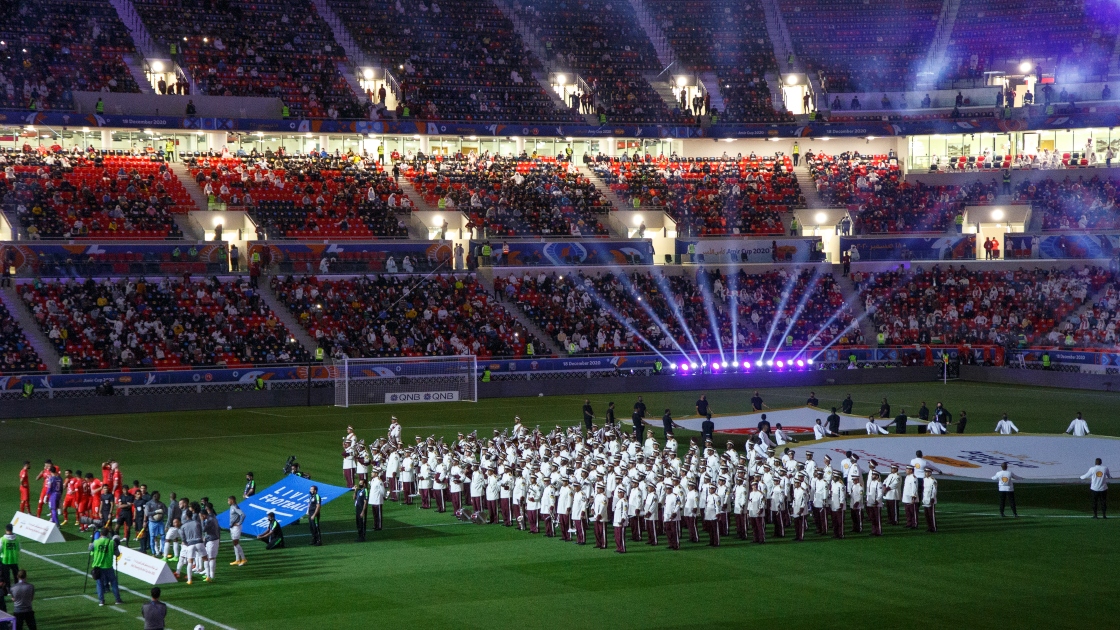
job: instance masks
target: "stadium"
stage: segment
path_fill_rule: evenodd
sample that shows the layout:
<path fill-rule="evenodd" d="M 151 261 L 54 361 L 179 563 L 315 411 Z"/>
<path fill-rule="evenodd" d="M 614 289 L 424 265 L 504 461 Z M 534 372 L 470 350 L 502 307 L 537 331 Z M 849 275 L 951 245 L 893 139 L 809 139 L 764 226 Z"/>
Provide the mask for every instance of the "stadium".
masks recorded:
<path fill-rule="evenodd" d="M 598 4 L 565 0 L 11 0 L 0 4 L 0 512 L 0 628 L 247 630 L 282 627 L 738 627 L 766 622 L 791 627 L 1112 627 L 1120 613 L 1110 586 L 1118 560 L 1116 521 L 1107 519 L 1108 466 L 1120 464 L 1120 314 L 1120 5 L 1117 1 L 623 0 Z"/>

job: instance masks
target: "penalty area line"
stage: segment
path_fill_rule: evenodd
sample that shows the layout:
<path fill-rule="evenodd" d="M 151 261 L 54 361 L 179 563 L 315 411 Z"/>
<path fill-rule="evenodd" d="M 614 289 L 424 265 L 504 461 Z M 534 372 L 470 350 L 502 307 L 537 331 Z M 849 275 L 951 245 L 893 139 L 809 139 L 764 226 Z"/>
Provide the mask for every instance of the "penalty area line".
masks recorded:
<path fill-rule="evenodd" d="M 218 622 L 178 606 L 165 602 L 168 608 L 184 614 L 210 625 L 214 626 L 223 630 L 236 630 L 235 628 Z M 84 571 L 25 549 L 22 553 L 29 556 L 33 557 L 80 575 L 85 575 Z M 142 601 L 147 601 L 150 596 L 120 585 L 120 590 L 124 591 L 138 598 Z M 91 596 L 85 596 L 95 601 L 97 600 Z"/>

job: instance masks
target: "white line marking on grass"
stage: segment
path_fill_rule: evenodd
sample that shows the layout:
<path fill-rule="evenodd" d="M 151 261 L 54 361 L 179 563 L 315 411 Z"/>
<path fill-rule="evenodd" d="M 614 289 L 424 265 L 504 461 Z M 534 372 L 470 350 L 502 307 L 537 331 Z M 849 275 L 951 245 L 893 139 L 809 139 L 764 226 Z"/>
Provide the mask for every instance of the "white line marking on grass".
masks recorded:
<path fill-rule="evenodd" d="M 88 431 L 80 429 L 33 420 L 31 423 L 54 428 L 68 430 L 103 438 L 112 439 L 131 443 L 135 443 L 135 440 L 128 439 L 115 436 Z"/>
<path fill-rule="evenodd" d="M 1047 518 L 1070 519 L 1092 519 L 1092 515 L 1048 515 L 1027 514 L 1018 516 L 1018 518 Z M 1014 519 L 1014 516 L 1008 517 L 1002 517 L 997 513 L 969 512 L 943 511 L 938 511 L 947 514 L 1003 518 Z"/>
<path fill-rule="evenodd" d="M 199 620 L 209 625 L 214 626 L 223 630 L 236 630 L 235 628 L 218 622 L 175 605 L 165 602 L 168 608 L 184 614 Z M 85 572 L 81 570 L 44 556 L 25 550 L 22 553 L 84 576 Z M 124 591 L 138 598 L 142 601 L 147 601 L 149 596 L 123 586 L 119 589 Z M 84 596 L 93 601 L 97 599 L 89 595 Z"/>
<path fill-rule="evenodd" d="M 242 410 L 246 413 L 249 413 L 268 416 L 274 417 L 289 418 L 293 418 L 298 416 L 290 416 L 281 414 L 277 414 L 259 411 L 253 410 Z"/>
<path fill-rule="evenodd" d="M 37 597 L 36 600 L 41 601 L 49 601 L 85 597 L 85 595 L 66 595 L 62 596 L 57 596 L 39 599 Z"/>
<path fill-rule="evenodd" d="M 41 554 L 45 557 L 56 557 L 76 555 L 87 555 L 90 553 L 87 551 L 81 551 L 77 552 L 60 553 L 50 554 Z"/>

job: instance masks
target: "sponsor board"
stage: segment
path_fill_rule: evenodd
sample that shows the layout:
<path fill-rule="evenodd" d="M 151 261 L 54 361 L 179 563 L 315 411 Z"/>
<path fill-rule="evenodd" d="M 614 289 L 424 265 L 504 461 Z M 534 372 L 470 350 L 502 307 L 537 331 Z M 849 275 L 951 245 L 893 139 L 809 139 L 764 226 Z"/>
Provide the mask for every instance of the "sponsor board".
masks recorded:
<path fill-rule="evenodd" d="M 413 403 L 436 402 L 450 402 L 459 400 L 459 391 L 450 391 L 405 392 L 385 393 L 385 403 Z"/>
<path fill-rule="evenodd" d="M 13 533 L 41 543 L 61 543 L 65 541 L 57 525 L 51 521 L 36 517 L 26 513 L 16 512 L 12 519 Z"/>
<path fill-rule="evenodd" d="M 1027 482 L 1057 481 L 1076 482 L 1093 464 L 1094 458 L 1101 457 L 1106 465 L 1120 462 L 1120 438 L 1024 435 L 951 435 L 895 436 L 887 436 L 821 441 L 818 446 L 843 456 L 845 450 L 860 455 L 861 463 L 876 459 L 882 469 L 896 463 L 904 470 L 919 449 L 937 474 L 967 480 L 990 481 L 1006 462 L 1008 469 Z"/>
<path fill-rule="evenodd" d="M 177 582 L 167 562 L 160 558 L 151 556 L 121 545 L 119 549 L 120 555 L 116 558 L 115 567 L 117 572 L 140 580 L 146 583 L 154 585 Z"/>

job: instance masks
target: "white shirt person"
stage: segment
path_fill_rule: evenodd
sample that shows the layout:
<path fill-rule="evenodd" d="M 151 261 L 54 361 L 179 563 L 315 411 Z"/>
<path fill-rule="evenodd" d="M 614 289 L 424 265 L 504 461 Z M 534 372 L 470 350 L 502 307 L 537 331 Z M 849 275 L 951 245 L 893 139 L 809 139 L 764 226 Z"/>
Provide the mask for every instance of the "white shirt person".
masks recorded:
<path fill-rule="evenodd" d="M 1009 435 L 1013 433 L 1018 433 L 1019 429 L 1015 426 L 1013 422 L 1008 419 L 1007 414 L 1004 414 L 1002 419 L 997 424 L 994 431 L 1002 435 Z"/>
<path fill-rule="evenodd" d="M 1077 437 L 1082 437 L 1090 434 L 1090 431 L 1086 421 L 1083 418 L 1081 412 L 1078 412 L 1076 417 L 1071 423 L 1065 432 Z"/>

